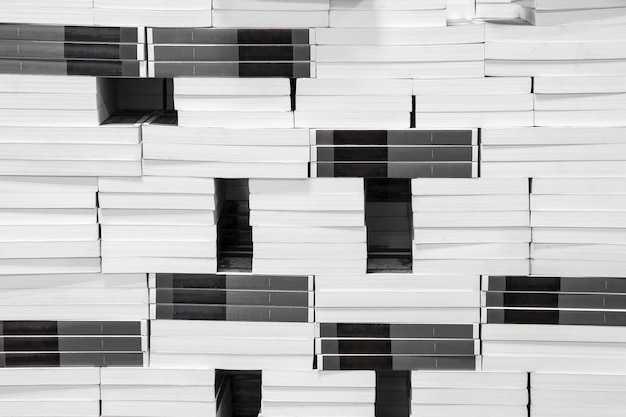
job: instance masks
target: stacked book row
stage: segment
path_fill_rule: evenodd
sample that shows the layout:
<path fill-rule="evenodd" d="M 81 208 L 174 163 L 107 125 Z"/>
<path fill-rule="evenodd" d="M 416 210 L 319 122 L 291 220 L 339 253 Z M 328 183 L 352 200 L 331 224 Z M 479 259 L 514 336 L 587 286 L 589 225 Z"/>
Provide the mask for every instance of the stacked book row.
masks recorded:
<path fill-rule="evenodd" d="M 593 3 L 579 0 L 575 1 L 549 0 L 515 0 L 520 6 L 520 16 L 525 20 L 532 24 L 540 26 L 555 25 L 576 25 L 582 23 L 587 23 L 604 24 L 608 23 L 617 24 L 622 24 L 626 22 L 626 3 L 620 0 L 600 0 Z"/>

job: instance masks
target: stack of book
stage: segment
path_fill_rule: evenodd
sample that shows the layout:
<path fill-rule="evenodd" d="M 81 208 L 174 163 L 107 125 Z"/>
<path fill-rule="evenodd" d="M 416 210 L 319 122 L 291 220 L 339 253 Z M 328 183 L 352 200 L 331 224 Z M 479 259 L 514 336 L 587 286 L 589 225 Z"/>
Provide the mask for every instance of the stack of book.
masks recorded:
<path fill-rule="evenodd" d="M 563 126 L 582 127 L 597 127 L 626 126 L 626 77 L 534 77 L 535 106 L 535 126 L 542 126 L 559 127 Z M 587 154 L 587 160 L 592 159 L 591 155 Z M 626 58 L 625 51 L 620 58 Z M 611 154 L 614 158 L 616 149 Z"/>
<path fill-rule="evenodd" d="M 416 2 L 411 0 L 397 0 L 393 1 L 381 0 L 330 0 L 330 10 L 329 19 L 330 27 L 399 27 L 406 28 L 446 26 L 446 0 L 428 0 Z"/>
<path fill-rule="evenodd" d="M 420 178 L 412 180 L 414 241 L 413 273 L 454 274 L 484 274 L 488 271 L 501 271 L 494 273 L 528 274 L 530 233 L 529 214 L 529 187 L 527 179 L 451 179 Z"/>
<path fill-rule="evenodd" d="M 178 0 L 174 2 L 167 0 L 134 0 L 130 1 L 120 0 L 92 0 L 94 17 L 93 24 L 100 26 L 113 25 L 132 26 L 179 27 L 211 26 L 211 0 Z"/>
<path fill-rule="evenodd" d="M 253 235 L 253 272 L 260 274 L 365 274 L 367 265 L 367 246 L 364 236 L 365 232 L 364 193 L 363 178 L 316 178 L 305 180 L 250 180 L 250 223 Z"/>
<path fill-rule="evenodd" d="M 93 25 L 94 21 L 93 0 L 66 0 L 62 2 L 52 2 L 45 0 L 22 0 L 18 3 L 13 3 L 9 1 L 3 1 L 1 5 L 2 9 L 2 22 L 9 22 L 34 24 L 69 25 Z"/>
<path fill-rule="evenodd" d="M 186 127 L 154 123 L 147 123 L 142 126 L 143 148 L 143 175 L 182 176 L 232 178 L 307 178 L 309 165 L 309 131 L 305 129 L 229 129 L 194 127 Z"/>
<path fill-rule="evenodd" d="M 475 9 L 476 0 L 447 0 L 447 22 L 465 22 L 473 20 L 476 16 Z"/>
<path fill-rule="evenodd" d="M 303 0 L 293 1 L 271 0 L 213 0 L 213 26 L 218 27 L 247 28 L 274 28 L 295 27 L 300 28 L 329 27 L 329 0 Z"/>
<path fill-rule="evenodd" d="M 11 274 L 100 273 L 100 251 L 99 232 L 96 217 L 96 194 L 97 186 L 95 178 L 67 177 L 16 177 L 6 176 L 0 178 L 0 274 Z"/>
<path fill-rule="evenodd" d="M 411 79 L 333 79 L 311 78 L 297 80 L 295 115 L 295 127 L 337 129 L 372 128 L 392 129 L 410 128 L 412 105 L 412 90 Z"/>
<path fill-rule="evenodd" d="M 178 125 L 183 126 L 193 126 L 239 128 L 294 128 L 294 116 L 292 110 L 292 104 L 290 80 L 285 78 L 191 78 L 174 78 L 174 106 L 178 113 Z"/>
<path fill-rule="evenodd" d="M 476 18 L 490 21 L 497 20 L 503 20 L 520 19 L 520 6 L 513 0 L 475 0 L 475 6 Z"/>
<path fill-rule="evenodd" d="M 626 270 L 626 263 L 624 259 L 626 252 L 626 181 L 622 178 L 590 178 L 560 179 L 538 178 L 533 180 L 530 202 L 532 235 L 531 258 L 531 272 L 540 275 L 599 276 L 624 277 Z"/>
<path fill-rule="evenodd" d="M 539 27 L 526 24 L 487 23 L 485 27 L 485 75 L 493 76 L 623 76 L 626 71 L 626 55 L 624 46 L 626 45 L 626 25 L 588 25 Z"/>
<path fill-rule="evenodd" d="M 278 417 L 296 415 L 301 415 L 306 409 L 306 416 L 340 415 L 345 416 L 375 417 L 376 387 L 376 374 L 371 371 L 340 372 L 311 370 L 307 371 L 286 371 L 264 370 L 262 377 L 262 401 L 260 417 Z"/>
<path fill-rule="evenodd" d="M 528 373 L 516 372 L 442 372 L 412 371 L 411 376 L 411 416 L 448 417 L 452 415 L 462 415 L 468 417 L 500 416 L 513 417 L 524 417 L 528 416 L 529 397 L 528 392 Z"/>
<path fill-rule="evenodd" d="M 231 29 L 209 28 L 147 28 L 149 71 L 149 77 L 182 77 L 200 76 L 223 77 L 279 77 L 306 78 L 315 74 L 314 51 L 310 44 L 314 37 L 314 31 L 307 29 Z"/>
<path fill-rule="evenodd" d="M 450 26 L 426 28 L 320 28 L 315 31 L 317 77 L 323 78 L 459 78 L 484 76 L 484 25 L 469 23 Z M 399 2 L 386 2 L 392 5 Z"/>
<path fill-rule="evenodd" d="M 216 212 L 217 211 L 214 179 L 196 178 L 143 176 L 136 178 L 99 177 L 98 181 L 99 191 L 99 215 L 102 231 L 102 270 L 107 273 L 128 272 L 215 272 L 217 268 L 216 254 L 217 250 Z"/>
<path fill-rule="evenodd" d="M 595 277 L 488 276 L 483 280 L 484 301 L 482 333 L 483 365 L 485 370 L 563 371 L 604 372 L 612 370 L 623 372 L 626 368 L 620 359 L 626 350 L 625 335 L 623 327 L 626 322 L 626 279 Z"/>
<path fill-rule="evenodd" d="M 490 127 L 513 126 L 533 126 L 534 119 L 532 86 L 530 77 L 485 77 L 479 78 L 428 80 L 413 80 L 413 94 L 415 98 L 415 125 L 419 128 L 446 127 Z"/>
<path fill-rule="evenodd" d="M 445 324 L 480 323 L 480 277 L 476 275 L 432 275 L 392 274 L 368 274 L 348 276 L 319 275 L 315 277 L 315 315 L 317 323 L 415 323 L 430 324 L 434 323 Z"/>
<path fill-rule="evenodd" d="M 479 324 L 413 324 L 357 323 L 319 323 L 316 330 L 315 349 L 318 370 L 345 370 L 405 371 L 418 369 L 447 370 L 475 370 L 480 368 L 480 345 L 478 334 Z"/>
<path fill-rule="evenodd" d="M 76 368 L 72 369 L 64 368 L 35 368 L 26 369 L 0 369 L 0 385 L 3 392 L 3 397 L 0 401 L 0 416 L 4 417 L 25 416 L 73 417 L 100 417 L 100 370 L 96 368 Z"/>
<path fill-rule="evenodd" d="M 626 128 L 620 127 L 562 127 L 558 128 L 544 127 L 525 128 L 495 129 L 481 129 L 481 176 L 486 177 L 525 177 L 529 178 L 554 177 L 564 178 L 569 177 L 626 177 L 624 166 L 626 160 L 626 149 L 623 138 L 626 137 Z M 586 118 L 586 112 L 575 112 L 583 114 L 577 117 Z"/>
<path fill-rule="evenodd" d="M 158 416 L 162 417 L 197 416 L 216 416 L 215 387 L 215 372 L 211 370 L 177 369 L 131 368 L 120 368 L 110 367 L 101 369 L 101 417 L 107 417 L 128 416 L 133 417 Z"/>
<path fill-rule="evenodd" d="M 520 6 L 520 14 L 523 19 L 535 25 L 541 26 L 550 25 L 574 25 L 587 24 L 591 23 L 601 25 L 608 24 L 622 24 L 626 23 L 626 3 L 622 0 L 597 0 L 592 3 L 585 0 L 515 0 Z"/>
<path fill-rule="evenodd" d="M 170 320 L 159 319 L 151 321 L 150 350 L 150 363 L 152 367 L 208 369 L 252 370 L 264 369 L 283 370 L 312 370 L 314 356 L 313 352 L 315 331 L 315 325 L 311 323 L 215 321 L 191 320 Z"/>

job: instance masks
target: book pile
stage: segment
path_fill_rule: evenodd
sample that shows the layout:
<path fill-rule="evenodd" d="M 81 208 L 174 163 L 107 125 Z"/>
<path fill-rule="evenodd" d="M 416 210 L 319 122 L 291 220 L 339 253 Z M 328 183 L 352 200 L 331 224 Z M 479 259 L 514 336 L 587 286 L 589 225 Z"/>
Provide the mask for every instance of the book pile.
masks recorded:
<path fill-rule="evenodd" d="M 529 214 L 529 188 L 527 179 L 451 179 L 420 178 L 412 180 L 414 241 L 413 268 L 414 273 L 455 274 L 484 274 L 488 271 L 502 271 L 492 273 L 505 273 L 528 274 L 530 233 Z"/>
<path fill-rule="evenodd" d="M 230 178 L 307 178 L 309 162 L 309 131 L 305 129 L 228 129 L 178 126 L 155 123 L 147 123 L 142 126 L 143 148 L 143 175 L 182 176 Z"/>
<path fill-rule="evenodd" d="M 483 370 L 510 370 L 564 372 L 601 372 L 614 371 L 623 372 L 626 368 L 621 360 L 626 349 L 624 327 L 626 320 L 626 279 L 595 277 L 488 276 L 484 278 L 483 286 L 485 305 L 482 316 L 482 338 Z"/>
<path fill-rule="evenodd" d="M 447 22 L 464 22 L 473 20 L 476 16 L 475 13 L 475 0 L 447 0 L 446 13 L 447 11 Z"/>
<path fill-rule="evenodd" d="M 314 51 L 310 45 L 314 32 L 308 29 L 229 29 L 207 28 L 147 28 L 149 77 L 189 77 L 194 76 L 227 77 L 277 77 L 306 78 L 315 74 Z"/>
<path fill-rule="evenodd" d="M 531 255 L 531 270 L 533 274 L 542 275 L 594 276 L 624 277 L 626 272 L 626 192 L 626 181 L 622 178 L 590 178 L 560 179 L 539 178 L 533 179 L 532 192 L 530 198 L 532 236 Z"/>
<path fill-rule="evenodd" d="M 156 416 L 163 417 L 216 417 L 215 386 L 215 374 L 214 370 L 136 368 L 120 368 L 110 367 L 101 369 L 101 417 L 115 417 L 119 416 L 134 417 Z"/>
<path fill-rule="evenodd" d="M 20 0 L 18 4 L 8 1 L 3 1 L 1 5 L 2 9 L 2 21 L 7 22 L 32 24 L 69 25 L 93 25 L 94 21 L 93 0 L 65 0 L 62 2 L 53 2 L 46 0 Z"/>
<path fill-rule="evenodd" d="M 218 27 L 247 28 L 284 28 L 285 26 L 298 28 L 329 27 L 329 0 L 302 0 L 294 1 L 272 0 L 213 0 L 213 26 Z"/>
<path fill-rule="evenodd" d="M 500 416 L 513 417 L 524 417 L 528 416 L 529 397 L 528 392 L 528 373 L 516 372 L 443 372 L 411 371 L 411 416 L 448 417 L 452 415 L 462 415 L 468 417 Z"/>
<path fill-rule="evenodd" d="M 417 369 L 448 370 L 474 370 L 480 367 L 480 343 L 478 339 L 479 324 L 396 324 L 374 323 L 319 323 L 316 328 L 315 349 L 318 370 L 353 370 L 404 371 Z"/>
<path fill-rule="evenodd" d="M 301 180 L 250 180 L 250 223 L 253 235 L 253 272 L 259 274 L 365 274 L 367 265 L 367 245 L 365 240 L 364 195 L 363 179 L 351 178 L 316 178 Z"/>
<path fill-rule="evenodd" d="M 332 415 L 374 417 L 375 413 L 376 389 L 376 372 L 368 371 L 336 372 L 330 371 L 287 371 L 263 370 L 262 401 L 260 417 L 278 417 L 295 415 L 320 416 Z"/>
<path fill-rule="evenodd" d="M 95 178 L 67 177 L 16 177 L 6 176 L 0 178 L 0 274 L 11 274 L 100 273 L 100 255 L 99 232 L 96 217 L 96 196 L 97 186 Z"/>
<path fill-rule="evenodd" d="M 623 76 L 626 71 L 626 25 L 597 25 L 551 26 L 542 27 L 525 24 L 486 23 L 485 28 L 485 75 L 490 76 L 604 76 Z"/>
<path fill-rule="evenodd" d="M 592 2 L 584 0 L 515 0 L 520 6 L 520 16 L 525 20 L 532 24 L 540 26 L 551 25 L 576 25 L 592 23 L 600 25 L 611 24 L 622 24 L 626 23 L 626 2 L 623 0 L 596 0 Z"/>
<path fill-rule="evenodd" d="M 477 130 L 445 130 L 439 131 L 425 130 L 311 130 L 311 177 L 355 177 L 378 178 L 454 177 L 471 178 L 477 175 L 478 161 Z"/>
<path fill-rule="evenodd" d="M 151 321 L 150 350 L 150 366 L 161 368 L 227 369 L 248 370 L 263 369 L 284 370 L 312 370 L 315 329 L 312 323 L 215 321 L 193 320 L 170 320 L 158 319 Z"/>
<path fill-rule="evenodd" d="M 174 78 L 174 106 L 178 113 L 178 122 L 180 126 L 192 126 L 238 128 L 294 128 L 290 80 L 285 78 L 191 78 Z"/>
<path fill-rule="evenodd" d="M 531 79 L 527 77 L 485 77 L 479 78 L 429 80 L 413 80 L 413 94 L 415 98 L 415 125 L 419 128 L 448 127 L 487 127 L 510 126 L 533 126 L 533 95 L 531 91 Z"/>
<path fill-rule="evenodd" d="M 165 177 L 144 176 L 135 178 L 100 177 L 98 181 L 99 191 L 99 216 L 102 229 L 102 270 L 106 273 L 129 272 L 215 272 L 217 268 L 216 196 L 214 180 L 201 178 Z"/>
<path fill-rule="evenodd" d="M 318 78 L 459 78 L 484 76 L 484 25 L 470 23 L 451 26 L 428 28 L 320 28 L 315 31 L 315 56 Z M 386 2 L 386 4 L 395 4 L 399 2 Z"/>
<path fill-rule="evenodd" d="M 570 177 L 584 178 L 601 177 L 626 177 L 624 166 L 626 160 L 624 138 L 626 134 L 626 127 L 597 127 L 593 128 L 575 127 L 525 127 L 527 128 L 482 129 L 481 142 L 481 176 L 486 177 L 526 177 L 530 178 L 553 177 L 565 178 Z M 586 112 L 576 112 L 583 120 L 586 116 Z"/>
<path fill-rule="evenodd" d="M 476 18 L 490 21 L 497 20 L 503 20 L 520 19 L 520 6 L 512 0 L 475 0 L 476 4 L 475 6 Z"/>
<path fill-rule="evenodd" d="M 394 128 L 401 129 L 410 127 L 412 104 L 412 91 L 411 80 L 405 79 L 332 79 L 313 78 L 297 80 L 295 115 L 295 127 L 310 128 L 342 129 L 361 128 Z"/>
<path fill-rule="evenodd" d="M 100 26 L 112 25 L 131 26 L 181 27 L 211 26 L 211 0 L 178 0 L 174 2 L 167 0 L 92 0 L 94 17 L 93 24 Z"/>
<path fill-rule="evenodd" d="M 373 28 L 396 27 L 409 28 L 446 26 L 446 0 L 426 0 L 417 2 L 410 0 L 396 0 L 392 1 L 382 0 L 330 0 L 329 22 L 331 27 L 366 27 Z"/>

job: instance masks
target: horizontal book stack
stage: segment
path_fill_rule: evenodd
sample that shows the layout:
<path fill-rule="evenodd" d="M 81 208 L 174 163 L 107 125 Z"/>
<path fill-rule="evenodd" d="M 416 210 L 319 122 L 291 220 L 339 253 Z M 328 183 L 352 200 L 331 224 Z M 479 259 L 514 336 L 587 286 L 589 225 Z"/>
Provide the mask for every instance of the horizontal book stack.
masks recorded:
<path fill-rule="evenodd" d="M 296 88 L 295 127 L 310 128 L 341 129 L 351 129 L 366 128 L 401 129 L 410 127 L 412 106 L 412 91 L 411 80 L 405 79 L 316 79 L 298 79 Z"/>
<path fill-rule="evenodd" d="M 521 6 L 520 11 L 521 17 L 532 24 L 539 26 L 560 25 L 573 25 L 587 24 L 591 23 L 601 25 L 608 24 L 622 24 L 626 23 L 626 3 L 622 0 L 598 0 L 591 3 L 584 0 L 515 0 L 515 2 Z"/>
<path fill-rule="evenodd" d="M 489 21 L 500 20 L 505 20 L 520 19 L 520 6 L 512 0 L 475 0 L 476 18 Z"/>
<path fill-rule="evenodd" d="M 96 217 L 96 196 L 97 186 L 95 178 L 67 177 L 18 177 L 6 176 L 0 178 L 0 274 L 44 274 L 67 273 L 100 273 L 100 251 L 99 232 Z"/>
<path fill-rule="evenodd" d="M 623 76 L 626 71 L 626 59 L 623 45 L 626 45 L 626 25 L 596 25 L 550 26 L 541 27 L 524 24 L 504 24 L 488 23 L 485 27 L 485 72 L 487 76 L 549 76 Z"/>
<path fill-rule="evenodd" d="M 329 19 L 330 27 L 368 27 L 373 28 L 396 27 L 409 28 L 446 26 L 446 0 L 428 0 L 417 2 L 409 0 L 396 0 L 391 2 L 384 0 L 330 0 L 330 10 Z"/>
<path fill-rule="evenodd" d="M 620 278 L 586 277 L 490 276 L 483 279 L 484 302 L 482 334 L 483 366 L 485 370 L 563 371 L 604 372 L 611 370 L 610 360 L 615 362 L 613 370 L 624 371 L 619 358 L 623 356 L 625 350 L 623 326 L 626 321 L 626 279 Z"/>
<path fill-rule="evenodd" d="M 39 416 L 44 415 L 50 417 L 100 417 L 100 369 L 96 368 L 35 368 L 26 369 L 0 369 L 0 385 L 3 392 L 3 397 L 0 401 L 0 417 L 16 417 Z"/>
<path fill-rule="evenodd" d="M 3 1 L 1 5 L 2 9 L 2 21 L 6 22 L 36 24 L 67 25 L 93 25 L 94 21 L 93 0 L 68 0 L 61 2 L 52 2 L 45 0 L 24 0 L 17 3 L 13 3 L 9 1 Z"/>
<path fill-rule="evenodd" d="M 625 226 L 626 216 L 624 178 L 596 178 L 558 179 L 538 178 L 533 180 L 530 203 L 532 235 L 531 256 L 531 270 L 533 274 L 542 275 L 593 276 L 623 277 L 626 272 L 626 263 L 623 258 L 626 253 Z"/>
<path fill-rule="evenodd" d="M 311 130 L 311 176 L 322 177 L 408 178 L 425 177 L 454 177 L 469 178 L 477 176 L 478 166 L 477 130 Z"/>
<path fill-rule="evenodd" d="M 174 78 L 174 106 L 178 113 L 178 124 L 185 127 L 192 126 L 235 128 L 294 128 L 294 118 L 292 107 L 290 80 L 285 78 L 192 78 Z"/>
<path fill-rule="evenodd" d="M 375 417 L 376 385 L 376 377 L 374 372 L 370 371 L 337 372 L 331 371 L 284 371 L 264 370 L 262 377 L 262 403 L 259 417 L 280 417 L 294 415 L 304 415 L 312 417 L 321 417 L 329 415 Z"/>
<path fill-rule="evenodd" d="M 474 370 L 480 368 L 480 344 L 478 340 L 478 324 L 401 324 L 369 323 L 320 323 L 316 330 L 315 351 L 317 359 L 317 370 L 345 370 L 405 371 L 418 369 L 435 370 Z"/>
<path fill-rule="evenodd" d="M 626 404 L 624 400 L 624 393 L 626 389 L 626 376 L 615 374 L 610 371 L 605 374 L 551 373 L 539 372 L 531 372 L 530 377 L 530 383 L 532 402 L 530 409 L 530 415 L 536 417 L 580 417 L 592 414 L 599 417 L 608 417 L 620 415 L 626 411 Z"/>
<path fill-rule="evenodd" d="M 215 272 L 217 267 L 217 242 L 216 219 L 217 205 L 214 180 L 202 178 L 162 177 L 145 176 L 134 178 L 99 177 L 99 214 L 102 230 L 102 268 L 105 273 L 150 271 L 161 272 Z"/>
<path fill-rule="evenodd" d="M 571 177 L 583 178 L 604 177 L 625 177 L 624 164 L 626 157 L 622 156 L 626 129 L 621 127 L 526 127 L 522 128 L 483 129 L 481 137 L 481 176 L 488 177 L 566 178 Z M 584 120 L 586 112 L 575 112 L 580 114 L 575 116 Z"/>
<path fill-rule="evenodd" d="M 0 73 L 46 74 L 108 76 L 146 76 L 146 59 L 144 47 L 145 35 L 143 28 L 66 26 L 16 24 L 0 24 Z"/>
<path fill-rule="evenodd" d="M 484 25 L 470 23 L 432 28 L 399 28 L 393 27 L 319 28 L 315 32 L 317 77 L 324 78 L 451 78 L 484 77 Z M 385 2 L 391 5 L 401 2 Z M 420 3 L 413 2 L 418 8 Z"/>
<path fill-rule="evenodd" d="M 349 276 L 319 275 L 315 277 L 315 315 L 317 323 L 375 323 L 468 324 L 480 322 L 480 280 L 478 275 L 423 275 L 401 274 L 375 274 Z"/>
<path fill-rule="evenodd" d="M 161 124 L 157 121 L 142 125 L 143 149 L 143 175 L 149 175 L 233 178 L 307 178 L 309 167 L 309 131 L 305 129 L 229 129 L 194 127 L 189 127 Z"/>
<path fill-rule="evenodd" d="M 480 78 L 430 80 L 413 80 L 413 94 L 415 98 L 415 125 L 420 128 L 447 127 L 487 127 L 510 126 L 533 126 L 533 94 L 531 94 L 531 79 L 527 77 L 484 77 Z"/>
<path fill-rule="evenodd" d="M 277 370 L 311 370 L 313 365 L 313 352 L 315 331 L 313 323 L 213 321 L 193 320 L 170 320 L 159 319 L 151 321 L 150 352 L 150 366 L 160 368 L 178 368 L 244 370 L 270 369 Z"/>
<path fill-rule="evenodd" d="M 364 274 L 367 266 L 367 245 L 365 235 L 364 192 L 363 179 L 351 178 L 316 178 L 303 180 L 250 180 L 250 222 L 253 238 L 253 273 L 261 274 Z"/>
<path fill-rule="evenodd" d="M 151 310 L 151 319 L 158 319 L 249 321 L 274 322 L 313 322 L 313 277 L 301 276 L 279 276 L 207 274 L 155 274 L 150 280 Z"/>
<path fill-rule="evenodd" d="M 535 105 L 535 126 L 542 126 L 559 127 L 563 126 L 584 127 L 595 127 L 626 126 L 626 76 L 618 77 L 536 77 L 534 81 Z M 617 150 L 612 150 L 611 155 L 615 158 Z M 587 154 L 587 159 L 592 159 L 592 155 Z M 626 53 L 622 56 L 626 58 Z"/>
<path fill-rule="evenodd" d="M 446 16 L 448 22 L 465 22 L 473 20 L 476 16 L 475 11 L 475 0 L 447 0 L 447 8 L 446 6 L 447 18 Z"/>
<path fill-rule="evenodd" d="M 411 376 L 411 416 L 448 417 L 452 415 L 461 415 L 469 417 L 524 417 L 528 416 L 529 397 L 528 392 L 528 374 L 520 372 L 442 372 L 412 371 Z"/>
<path fill-rule="evenodd" d="M 150 77 L 190 77 L 195 76 L 228 77 L 281 77 L 306 78 L 315 74 L 314 51 L 310 45 L 314 32 L 308 29 L 232 29 L 210 28 L 148 28 L 148 56 Z"/>
<path fill-rule="evenodd" d="M 418 178 L 412 180 L 414 242 L 413 273 L 454 274 L 483 274 L 487 271 L 516 271 L 520 274 L 527 274 L 529 270 L 529 252 L 530 234 L 528 193 L 529 188 L 527 179 L 450 179 Z"/>
<path fill-rule="evenodd" d="M 211 370 L 138 368 L 122 368 L 110 367 L 101 369 L 101 417 L 144 417 L 149 416 L 172 417 L 184 416 L 193 417 L 216 417 L 215 386 L 215 372 Z"/>
<path fill-rule="evenodd" d="M 292 1 L 270 0 L 213 0 L 213 26 L 217 27 L 238 28 L 274 28 L 295 27 L 300 28 L 329 27 L 329 0 L 314 0 Z"/>
<path fill-rule="evenodd" d="M 116 25 L 127 26 L 181 27 L 211 26 L 211 0 L 178 0 L 174 2 L 167 0 L 92 0 L 94 17 L 93 23 L 98 26 Z"/>

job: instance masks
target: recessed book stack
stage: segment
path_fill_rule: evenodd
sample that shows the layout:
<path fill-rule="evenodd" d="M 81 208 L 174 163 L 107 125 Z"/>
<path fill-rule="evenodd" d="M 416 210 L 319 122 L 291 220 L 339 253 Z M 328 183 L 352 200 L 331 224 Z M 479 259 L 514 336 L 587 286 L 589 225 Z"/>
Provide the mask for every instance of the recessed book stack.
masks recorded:
<path fill-rule="evenodd" d="M 306 78 L 315 74 L 314 49 L 310 46 L 314 32 L 308 29 L 232 29 L 210 28 L 148 28 L 148 46 L 149 76 L 154 77 L 189 77 L 194 76 L 227 77 L 273 77 Z"/>
<path fill-rule="evenodd" d="M 253 273 L 261 274 L 364 274 L 367 266 L 367 246 L 365 236 L 364 193 L 363 179 L 353 178 L 316 178 L 305 180 L 250 180 L 250 221 L 253 237 Z"/>
<path fill-rule="evenodd" d="M 302 28 L 329 27 L 329 0 L 311 0 L 295 1 L 267 0 L 213 0 L 213 26 L 217 27 L 238 28 L 280 28 L 291 27 Z"/>
<path fill-rule="evenodd" d="M 158 319 L 151 321 L 150 350 L 150 367 L 240 370 L 272 369 L 277 370 L 311 370 L 313 365 L 314 349 L 315 323 L 213 321 L 193 320 L 170 320 Z"/>
<path fill-rule="evenodd" d="M 261 412 L 258 417 L 276 417 L 290 415 L 302 415 L 305 411 L 307 416 L 315 417 L 320 416 L 331 415 L 375 417 L 376 383 L 376 377 L 373 371 L 363 371 L 341 372 L 308 370 L 310 371 L 284 371 L 264 370 L 263 375 Z"/>
<path fill-rule="evenodd" d="M 529 206 L 529 187 L 527 179 L 449 179 L 420 178 L 412 180 L 413 199 L 412 203 L 414 232 L 413 273 L 440 274 L 480 274 L 486 271 L 516 271 L 520 274 L 527 274 L 529 270 L 529 245 L 530 241 Z"/>
<path fill-rule="evenodd" d="M 429 0 L 417 2 L 409 0 L 397 0 L 392 2 L 384 0 L 330 0 L 330 14 L 329 19 L 330 27 L 401 27 L 406 28 L 446 26 L 446 0 Z"/>
<path fill-rule="evenodd" d="M 215 388 L 215 372 L 211 370 L 178 369 L 134 368 L 122 368 L 110 367 L 101 369 L 101 417 L 116 417 L 120 416 L 137 417 L 153 416 L 170 417 L 186 416 L 193 417 L 216 417 Z"/>
<path fill-rule="evenodd" d="M 35 368 L 26 369 L 0 369 L 0 385 L 5 394 L 0 402 L 0 416 L 4 417 L 23 416 L 39 416 L 43 414 L 50 417 L 100 417 L 100 368 L 76 368 L 72 369 L 52 368 Z"/>
<path fill-rule="evenodd" d="M 133 26 L 178 27 L 211 26 L 211 0 L 180 0 L 173 2 L 166 0 L 93 0 L 94 25 L 102 26 L 110 25 Z"/>
<path fill-rule="evenodd" d="M 485 370 L 512 370 L 561 372 L 605 372 L 613 370 L 623 372 L 625 368 L 620 360 L 626 348 L 623 327 L 626 322 L 626 280 L 622 278 L 586 277 L 490 276 L 483 279 L 484 305 L 482 316 L 482 340 L 483 366 Z"/>
<path fill-rule="evenodd" d="M 102 227 L 102 268 L 105 273 L 150 271 L 159 272 L 215 272 L 217 267 L 216 255 L 217 245 L 216 219 L 217 205 L 214 180 L 201 178 L 165 177 L 144 176 L 139 178 L 122 178 L 102 177 L 98 178 L 99 188 L 99 214 Z"/>
<path fill-rule="evenodd" d="M 534 117 L 533 108 L 533 94 L 531 94 L 531 79 L 527 77 L 485 77 L 479 78 L 428 80 L 413 80 L 413 94 L 415 98 L 415 125 L 420 128 L 447 127 L 486 127 L 509 126 L 533 126 Z"/>
<path fill-rule="evenodd" d="M 192 78 L 174 78 L 174 106 L 178 113 L 178 125 L 185 126 L 221 127 L 228 128 L 294 128 L 294 118 L 292 107 L 290 80 L 285 78 Z"/>
<path fill-rule="evenodd" d="M 70 177 L 17 177 L 7 176 L 0 179 L 0 274 L 11 274 L 100 273 L 100 251 L 99 232 L 96 217 L 96 194 L 97 186 L 95 178 Z"/>
<path fill-rule="evenodd" d="M 520 6 L 512 0 L 475 0 L 476 18 L 493 21 L 494 20 L 501 20 L 520 19 Z"/>
<path fill-rule="evenodd" d="M 623 258 L 626 253 L 625 227 L 626 217 L 626 195 L 625 180 L 621 178 L 590 178 L 560 179 L 538 178 L 533 180 L 530 203 L 532 235 L 531 256 L 531 270 L 534 275 L 603 276 L 624 277 L 626 272 L 626 263 Z"/>
<path fill-rule="evenodd" d="M 619 0 L 599 0 L 592 3 L 582 0 L 562 1 L 564 0 L 515 0 L 521 6 L 520 14 L 523 19 L 537 26 L 564 25 L 596 24 L 600 25 L 607 24 L 622 24 L 626 23 L 626 3 Z"/>
<path fill-rule="evenodd" d="M 448 417 L 452 415 L 461 415 L 469 417 L 495 417 L 499 416 L 516 417 L 528 417 L 529 396 L 528 391 L 528 374 L 520 372 L 458 372 L 450 371 L 442 372 L 412 371 L 411 376 L 411 416 Z"/>
<path fill-rule="evenodd" d="M 143 148 L 143 175 L 154 175 L 232 178 L 307 178 L 309 165 L 309 131 L 305 129 L 229 129 L 194 127 L 185 127 L 151 122 L 142 126 Z"/>
<path fill-rule="evenodd" d="M 483 129 L 481 139 L 481 176 L 486 177 L 570 178 L 615 177 L 626 177 L 624 166 L 626 158 L 623 154 L 626 129 L 621 127 L 535 127 L 533 128 L 519 128 Z M 575 112 L 583 114 L 575 117 L 585 118 L 586 112 Z"/>
<path fill-rule="evenodd" d="M 8 22 L 34 24 L 69 25 L 93 25 L 94 21 L 93 4 L 93 0 L 69 0 L 61 2 L 52 2 L 45 0 L 24 0 L 17 3 L 10 3 L 2 4 L 2 21 Z"/>
<path fill-rule="evenodd" d="M 460 25 L 429 28 L 399 28 L 393 27 L 319 28 L 315 32 L 317 77 L 325 78 L 459 78 L 484 76 L 484 25 L 470 23 Z M 388 2 L 385 4 L 394 4 L 399 2 Z"/>
<path fill-rule="evenodd" d="M 384 129 L 401 129 L 410 127 L 412 106 L 412 93 L 411 80 L 405 79 L 317 79 L 298 79 L 296 88 L 295 127 L 310 128 L 341 129 L 377 128 Z"/>

